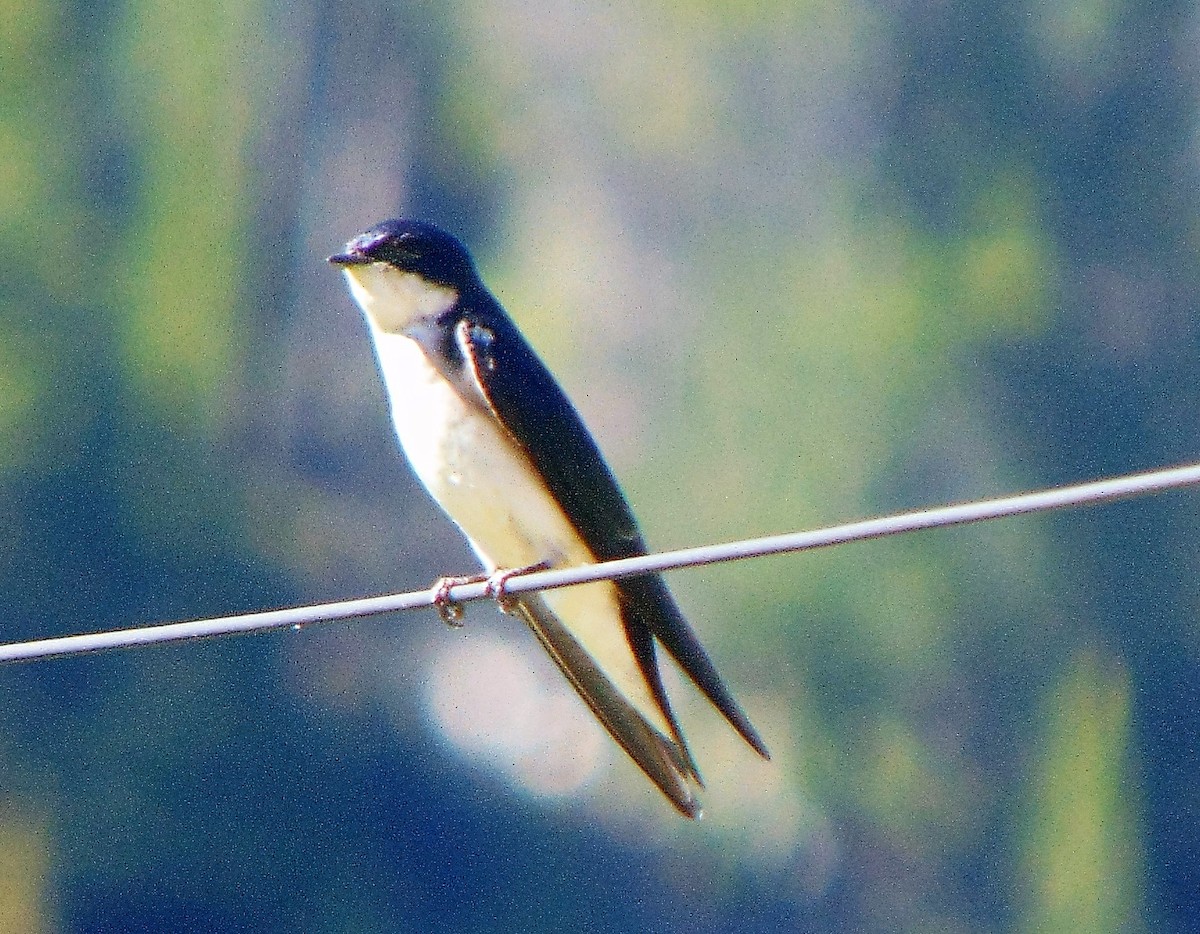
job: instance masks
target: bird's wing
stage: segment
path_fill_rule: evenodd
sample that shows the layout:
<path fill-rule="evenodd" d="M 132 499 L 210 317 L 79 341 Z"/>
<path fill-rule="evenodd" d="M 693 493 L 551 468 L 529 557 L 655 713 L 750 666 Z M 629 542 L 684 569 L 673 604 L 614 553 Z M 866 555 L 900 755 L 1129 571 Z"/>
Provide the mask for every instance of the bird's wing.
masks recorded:
<path fill-rule="evenodd" d="M 508 318 L 495 314 L 479 320 L 463 319 L 455 327 L 455 339 L 481 402 L 526 455 L 598 561 L 644 554 L 645 546 L 632 513 L 592 437 L 556 381 Z"/>
<path fill-rule="evenodd" d="M 633 514 L 588 430 L 556 381 L 507 317 L 500 313 L 476 320 L 465 319 L 457 324 L 455 337 L 479 394 L 493 416 L 530 460 L 550 491 L 597 560 L 610 560 L 645 554 L 645 547 Z M 626 633 L 639 665 L 694 774 L 694 765 L 667 699 L 655 656 L 654 638 L 661 643 L 706 696 L 753 748 L 765 757 L 766 747 L 726 688 L 707 653 L 679 611 L 659 574 L 616 580 Z"/>

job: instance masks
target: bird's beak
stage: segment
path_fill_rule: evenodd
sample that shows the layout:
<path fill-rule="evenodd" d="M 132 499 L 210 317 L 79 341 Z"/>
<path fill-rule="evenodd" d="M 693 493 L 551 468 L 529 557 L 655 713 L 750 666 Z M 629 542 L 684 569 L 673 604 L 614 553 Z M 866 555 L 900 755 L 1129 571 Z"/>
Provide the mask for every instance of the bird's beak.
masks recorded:
<path fill-rule="evenodd" d="M 342 267 L 369 264 L 375 262 L 369 256 L 352 248 L 348 248 L 346 252 L 332 255 L 327 258 L 328 263 Z"/>

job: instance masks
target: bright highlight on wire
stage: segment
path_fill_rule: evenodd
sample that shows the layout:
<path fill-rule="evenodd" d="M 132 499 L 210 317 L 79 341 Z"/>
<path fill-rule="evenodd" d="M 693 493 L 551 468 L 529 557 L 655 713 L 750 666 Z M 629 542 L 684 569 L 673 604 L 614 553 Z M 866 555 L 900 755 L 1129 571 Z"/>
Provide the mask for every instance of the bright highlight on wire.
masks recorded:
<path fill-rule="evenodd" d="M 505 594 L 518 594 L 607 579 L 808 550 L 910 532 L 1111 501 L 1200 484 L 1200 463 L 994 499 L 941 507 L 854 522 L 827 528 L 672 551 L 567 569 L 532 572 L 511 577 L 504 583 Z M 435 606 L 438 587 L 426 590 L 270 611 L 53 638 L 0 645 L 0 663 L 68 656 L 105 650 L 301 626 Z M 490 597 L 486 581 L 456 584 L 444 593 L 455 605 Z"/>

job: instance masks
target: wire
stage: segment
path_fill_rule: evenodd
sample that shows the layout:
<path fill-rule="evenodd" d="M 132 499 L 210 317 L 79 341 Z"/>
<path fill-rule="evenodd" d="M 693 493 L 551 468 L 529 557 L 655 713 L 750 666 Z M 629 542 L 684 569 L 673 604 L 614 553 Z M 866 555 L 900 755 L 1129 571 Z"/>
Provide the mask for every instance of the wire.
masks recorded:
<path fill-rule="evenodd" d="M 565 569 L 524 573 L 507 578 L 502 589 L 507 596 L 588 582 L 801 551 L 915 531 L 1116 500 L 1200 484 L 1200 463 L 1000 498 L 910 512 L 815 530 L 672 551 Z M 55 657 L 209 637 L 288 628 L 438 605 L 439 584 L 431 589 L 294 608 L 6 644 L 0 645 L 0 663 Z M 492 596 L 486 581 L 472 580 L 442 589 L 442 595 L 456 605 Z"/>

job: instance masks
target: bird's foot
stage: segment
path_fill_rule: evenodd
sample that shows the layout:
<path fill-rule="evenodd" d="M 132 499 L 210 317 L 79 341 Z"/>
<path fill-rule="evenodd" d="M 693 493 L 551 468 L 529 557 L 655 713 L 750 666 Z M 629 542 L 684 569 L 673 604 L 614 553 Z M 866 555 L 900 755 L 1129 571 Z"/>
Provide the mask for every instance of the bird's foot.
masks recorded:
<path fill-rule="evenodd" d="M 453 628 L 460 628 L 464 625 L 463 620 L 464 611 L 462 604 L 452 600 L 449 595 L 452 588 L 464 584 L 479 583 L 491 579 L 486 575 L 481 573 L 476 575 L 443 577 L 438 579 L 431 588 L 431 596 L 432 602 L 444 624 Z"/>
<path fill-rule="evenodd" d="M 506 591 L 507 582 L 512 578 L 526 574 L 549 569 L 550 565 L 545 560 L 530 565 L 518 568 L 497 570 L 487 577 L 487 593 L 497 604 L 502 611 L 511 615 L 515 608 L 518 598 L 510 595 Z"/>

